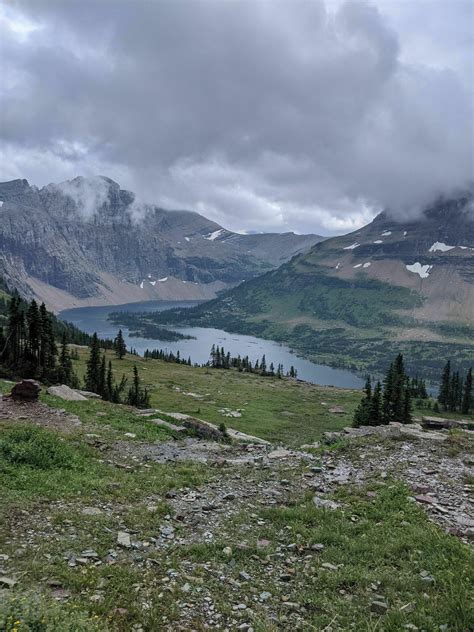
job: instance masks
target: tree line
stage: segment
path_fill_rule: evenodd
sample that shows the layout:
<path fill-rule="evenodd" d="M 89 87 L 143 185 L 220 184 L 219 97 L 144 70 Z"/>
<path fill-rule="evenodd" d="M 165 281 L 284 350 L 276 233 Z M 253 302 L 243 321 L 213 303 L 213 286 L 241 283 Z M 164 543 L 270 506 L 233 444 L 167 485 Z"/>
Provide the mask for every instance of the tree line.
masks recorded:
<path fill-rule="evenodd" d="M 119 381 L 115 380 L 112 362 L 106 360 L 105 352 L 101 351 L 100 340 L 94 332 L 89 349 L 89 356 L 86 363 L 85 386 L 86 390 L 99 394 L 105 400 L 117 403 L 125 403 L 140 408 L 148 408 L 150 404 L 150 396 L 148 390 L 142 386 L 137 367 L 134 364 L 132 383 L 127 391 L 128 380 L 123 373 Z M 127 348 L 120 329 L 113 343 L 113 348 L 118 359 L 122 360 L 127 352 Z"/>
<path fill-rule="evenodd" d="M 391 363 L 383 381 L 378 381 L 373 385 L 370 377 L 367 378 L 364 388 L 364 394 L 354 414 L 353 427 L 383 425 L 391 422 L 412 423 L 412 399 L 429 400 L 425 380 L 419 377 L 411 378 L 406 374 L 403 354 L 398 354 L 397 358 Z M 473 410 L 472 375 L 472 367 L 468 370 L 464 380 L 457 371 L 452 371 L 449 360 L 444 369 L 437 401 L 432 409 L 439 413 L 439 404 L 446 411 L 468 414 Z"/>
<path fill-rule="evenodd" d="M 87 390 L 98 394 L 105 399 L 115 402 L 123 401 L 136 407 L 149 407 L 149 394 L 146 388 L 142 388 L 137 367 L 134 367 L 132 383 L 126 392 L 127 380 L 123 375 L 119 381 L 115 380 L 111 361 L 106 362 L 104 349 L 114 349 L 117 357 L 122 360 L 127 351 L 121 329 L 114 341 L 99 339 L 96 333 L 91 336 L 81 331 L 71 324 L 60 321 L 46 309 L 44 302 L 39 306 L 34 299 L 29 302 L 24 301 L 16 291 L 8 300 L 2 299 L 0 308 L 7 325 L 0 327 L 0 369 L 6 377 L 25 377 L 38 379 L 47 384 L 60 383 L 75 388 L 80 388 L 80 381 L 73 368 L 73 358 L 78 358 L 77 350 L 70 348 L 69 344 L 89 345 L 89 356 L 87 361 L 84 385 Z"/>
<path fill-rule="evenodd" d="M 230 352 L 226 353 L 224 347 L 220 347 L 213 344 L 210 353 L 210 361 L 203 366 L 208 366 L 218 369 L 227 369 L 234 368 L 241 372 L 257 373 L 262 376 L 265 376 L 281 378 L 285 376 L 283 364 L 279 364 L 275 367 L 274 363 L 267 364 L 265 353 L 260 360 L 257 359 L 253 365 L 248 356 L 242 357 L 239 355 L 235 356 L 231 356 Z M 292 365 L 286 375 L 286 377 L 297 378 L 297 371 Z"/>
<path fill-rule="evenodd" d="M 459 412 L 462 414 L 469 414 L 474 408 L 472 385 L 472 367 L 469 368 L 465 377 L 461 376 L 459 371 L 453 371 L 450 360 L 448 360 L 443 370 L 437 401 L 445 412 Z"/>
<path fill-rule="evenodd" d="M 377 381 L 373 388 L 370 377 L 367 378 L 364 390 L 364 395 L 354 414 L 353 427 L 366 426 L 375 426 L 387 424 L 391 422 L 412 423 L 412 383 L 406 372 L 402 353 L 398 354 L 397 358 L 391 363 L 383 382 Z"/>

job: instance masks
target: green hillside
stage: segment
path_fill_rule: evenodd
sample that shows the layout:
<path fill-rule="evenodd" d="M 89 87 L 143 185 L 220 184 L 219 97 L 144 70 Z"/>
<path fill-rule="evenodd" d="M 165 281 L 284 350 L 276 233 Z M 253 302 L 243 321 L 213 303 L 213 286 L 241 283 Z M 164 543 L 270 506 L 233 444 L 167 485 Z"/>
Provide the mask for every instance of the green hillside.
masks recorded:
<path fill-rule="evenodd" d="M 465 199 L 435 205 L 426 211 L 426 217 L 405 225 L 397 224 L 382 214 L 367 226 L 351 234 L 326 240 L 277 269 L 223 293 L 216 299 L 190 309 L 178 309 L 145 316 L 156 325 L 188 325 L 216 327 L 232 332 L 251 334 L 284 342 L 316 362 L 383 374 L 391 357 L 402 351 L 412 374 L 421 373 L 431 380 L 437 380 L 444 362 L 450 357 L 463 371 L 471 364 L 474 356 L 474 325 L 472 319 L 474 304 L 473 251 L 469 245 L 474 237 L 474 223 L 464 211 Z M 134 326 L 140 325 L 138 314 Z"/>

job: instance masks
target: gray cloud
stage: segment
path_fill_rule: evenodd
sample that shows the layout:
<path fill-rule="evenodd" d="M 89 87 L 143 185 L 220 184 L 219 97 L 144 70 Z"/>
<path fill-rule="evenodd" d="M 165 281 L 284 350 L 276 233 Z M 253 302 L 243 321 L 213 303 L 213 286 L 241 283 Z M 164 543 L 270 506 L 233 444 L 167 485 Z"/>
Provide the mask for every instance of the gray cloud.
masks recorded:
<path fill-rule="evenodd" d="M 472 45 L 465 24 L 472 8 L 468 2 L 453 2 L 451 15 L 436 21 L 438 2 L 425 2 L 394 11 L 381 0 L 378 8 L 359 2 L 325 4 L 319 1 L 269 2 L 187 2 L 18 0 L 4 10 L 2 28 L 2 94 L 1 127 L 4 177 L 26 177 L 38 185 L 79 175 L 107 174 L 144 198 L 167 207 L 195 209 L 231 228 L 342 232 L 366 223 L 379 208 L 390 207 L 399 215 L 406 217 L 435 196 L 465 186 L 473 174 L 472 134 L 473 118 L 472 86 L 465 82 Z M 458 22 L 465 39 L 454 49 L 435 44 L 445 21 L 448 44 L 454 39 Z M 423 15 L 428 15 L 432 38 L 427 37 Z M 419 54 L 426 49 L 436 62 Z"/>

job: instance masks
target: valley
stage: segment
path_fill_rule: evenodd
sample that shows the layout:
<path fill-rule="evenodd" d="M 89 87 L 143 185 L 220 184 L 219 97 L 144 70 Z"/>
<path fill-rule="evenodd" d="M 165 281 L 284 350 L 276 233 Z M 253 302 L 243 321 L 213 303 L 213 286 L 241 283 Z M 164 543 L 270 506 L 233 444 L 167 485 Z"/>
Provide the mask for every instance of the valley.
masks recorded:
<path fill-rule="evenodd" d="M 452 357 L 463 369 L 470 365 L 474 356 L 473 334 L 474 294 L 473 270 L 474 266 L 474 226 L 466 198 L 434 204 L 419 221 L 401 227 L 382 214 L 367 226 L 353 234 L 329 239 L 313 247 L 309 253 L 297 256 L 279 268 L 221 294 L 218 298 L 188 310 L 177 309 L 155 314 L 152 320 L 158 324 L 225 327 L 229 331 L 252 334 L 286 343 L 315 361 L 359 371 L 382 372 L 389 357 L 398 351 L 404 353 L 412 373 L 423 371 L 434 381 L 446 358 Z M 423 260 L 430 271 L 425 277 L 411 271 L 411 261 Z"/>

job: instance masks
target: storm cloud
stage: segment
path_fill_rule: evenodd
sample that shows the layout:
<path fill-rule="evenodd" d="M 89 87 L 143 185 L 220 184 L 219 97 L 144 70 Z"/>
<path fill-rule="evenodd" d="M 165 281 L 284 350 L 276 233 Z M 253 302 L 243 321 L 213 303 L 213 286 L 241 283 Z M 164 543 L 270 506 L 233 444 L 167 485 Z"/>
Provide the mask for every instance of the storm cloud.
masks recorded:
<path fill-rule="evenodd" d="M 472 47 L 472 3 L 454 1 L 448 14 L 438 2 L 393 3 L 299 1 L 271 2 L 177 0 L 173 1 L 108 0 L 20 0 L 6 4 L 1 11 L 1 98 L 2 179 L 25 177 L 38 186 L 78 175 L 107 175 L 147 200 L 169 208 L 192 208 L 232 229 L 344 232 L 359 227 L 386 206 L 402 218 L 410 215 L 439 194 L 448 194 L 468 185 L 473 176 L 473 94 L 470 79 Z"/>

